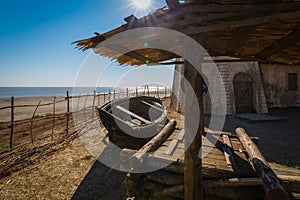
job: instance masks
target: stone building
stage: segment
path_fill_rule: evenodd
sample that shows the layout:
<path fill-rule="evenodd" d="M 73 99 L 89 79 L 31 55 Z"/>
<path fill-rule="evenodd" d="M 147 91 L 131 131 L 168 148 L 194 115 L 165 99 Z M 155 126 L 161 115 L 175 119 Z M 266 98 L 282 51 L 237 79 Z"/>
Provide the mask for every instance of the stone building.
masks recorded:
<path fill-rule="evenodd" d="M 222 94 L 226 100 L 226 114 L 230 115 L 240 113 L 268 113 L 268 108 L 277 107 L 291 107 L 300 106 L 300 91 L 299 89 L 300 81 L 298 77 L 300 73 L 300 66 L 296 65 L 265 64 L 261 64 L 257 62 L 239 62 L 236 61 L 232 62 L 218 62 L 216 64 L 224 83 L 226 94 Z M 180 80 L 182 79 L 184 71 L 184 64 L 177 64 L 175 67 L 173 86 L 175 95 L 172 96 L 171 106 L 180 111 L 180 103 L 178 103 L 177 98 L 182 102 L 182 94 L 180 94 L 180 86 L 181 88 Z M 204 109 L 206 114 L 210 114 L 212 104 L 209 93 L 204 96 Z M 203 65 L 210 65 L 212 64 L 206 63 Z"/>

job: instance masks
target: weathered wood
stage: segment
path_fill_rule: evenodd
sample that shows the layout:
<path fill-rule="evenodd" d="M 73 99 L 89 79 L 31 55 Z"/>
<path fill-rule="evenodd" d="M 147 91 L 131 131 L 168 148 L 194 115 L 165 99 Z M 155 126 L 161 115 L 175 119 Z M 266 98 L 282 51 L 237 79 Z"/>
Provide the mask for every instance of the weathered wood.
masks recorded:
<path fill-rule="evenodd" d="M 162 144 L 167 137 L 172 133 L 176 126 L 176 121 L 172 119 L 158 134 L 147 143 L 132 156 L 131 161 L 134 167 L 135 165 L 143 161 L 142 159 L 145 154 L 150 151 L 155 149 Z"/>
<path fill-rule="evenodd" d="M 237 55 L 238 55 L 238 51 L 246 40 L 247 40 L 255 29 L 255 26 L 250 26 L 248 27 L 242 27 L 237 29 L 233 34 L 232 39 L 228 47 L 228 52 L 233 53 Z"/>
<path fill-rule="evenodd" d="M 192 92 L 187 84 L 188 83 L 184 84 L 184 103 L 185 101 L 184 111 L 185 119 L 184 123 L 185 131 L 185 152 L 184 183 L 184 194 L 186 200 L 202 200 L 202 179 L 201 172 L 202 160 L 199 156 L 199 152 L 201 147 L 202 141 L 202 135 L 204 131 L 204 122 L 202 88 L 198 86 L 201 85 L 201 76 L 197 70 L 191 64 L 186 61 L 185 64 L 184 77 L 194 90 Z M 192 105 L 194 104 L 198 105 L 199 113 L 195 113 L 195 109 Z M 199 121 L 195 121 L 195 115 L 200 116 Z M 195 93 L 196 99 L 193 98 L 193 92 Z M 194 131 L 192 127 L 198 127 Z M 193 134 L 195 136 L 193 139 Z"/>
<path fill-rule="evenodd" d="M 229 132 L 219 131 L 215 131 L 210 129 L 206 127 L 204 128 L 204 132 L 211 134 L 222 135 L 227 135 L 232 136 L 233 134 Z"/>
<path fill-rule="evenodd" d="M 152 172 L 146 175 L 147 179 L 148 179 L 155 182 L 167 185 L 173 185 L 171 186 L 183 184 L 184 179 L 182 174 L 171 173 L 163 170 L 159 170 L 159 171 Z"/>
<path fill-rule="evenodd" d="M 115 108 L 135 118 L 147 124 L 151 124 L 152 122 L 132 112 L 126 109 L 121 106 L 116 106 Z"/>
<path fill-rule="evenodd" d="M 224 145 L 223 149 L 224 151 L 224 155 L 228 166 L 234 168 L 232 169 L 236 169 L 237 168 L 236 163 L 234 159 L 234 155 L 232 151 L 233 150 L 232 145 L 228 136 L 229 135 L 223 135 L 223 139 Z"/>
<path fill-rule="evenodd" d="M 95 114 L 94 110 L 95 104 L 96 94 L 96 90 L 94 90 L 93 98 L 92 107 L 92 119 L 94 119 L 94 112 Z"/>
<path fill-rule="evenodd" d="M 155 190 L 153 196 L 161 199 L 165 199 L 166 197 L 172 197 L 176 198 L 183 199 L 184 186 L 182 185 L 177 185 L 175 186 L 169 187 L 161 189 L 159 189 L 159 188 Z M 169 198 L 171 199 L 173 198 Z"/>
<path fill-rule="evenodd" d="M 271 168 L 269 164 L 261 153 L 258 148 L 250 138 L 247 134 L 245 130 L 242 128 L 237 128 L 235 132 L 239 138 L 243 146 L 246 150 L 253 165 L 255 169 L 259 174 L 265 186 L 266 193 L 266 197 L 269 199 L 276 200 L 293 199 L 292 195 L 287 192 L 282 186 L 279 181 L 276 175 Z"/>
<path fill-rule="evenodd" d="M 168 156 L 172 155 L 172 154 L 177 146 L 178 142 L 178 140 L 177 139 L 173 139 L 166 150 L 164 150 L 166 151 L 162 153 L 165 155 L 169 155 Z"/>
<path fill-rule="evenodd" d="M 264 50 L 264 51 L 257 55 L 257 57 L 259 57 L 265 59 L 270 57 L 275 54 L 279 53 L 291 46 L 299 42 L 300 40 L 300 30 L 298 30 L 291 33 L 285 37 L 281 39 L 277 42 L 273 44 Z"/>
<path fill-rule="evenodd" d="M 37 110 L 41 103 L 41 102 L 40 100 L 34 111 L 31 119 L 31 126 L 30 131 L 31 139 L 32 145 L 34 141 L 33 134 L 33 120 L 35 116 Z"/>
<path fill-rule="evenodd" d="M 11 97 L 11 120 L 10 135 L 10 148 L 12 151 L 13 145 L 13 141 L 14 125 L 14 97 Z"/>
<path fill-rule="evenodd" d="M 54 133 L 55 121 L 55 115 L 56 107 L 55 109 L 56 103 L 56 97 L 54 97 L 53 104 L 53 116 L 52 125 L 51 138 L 53 142 L 54 137 Z"/>
<path fill-rule="evenodd" d="M 212 180 L 203 180 L 203 186 L 206 188 L 212 188 L 229 187 L 236 187 L 253 186 L 262 186 L 263 184 L 262 180 L 259 178 L 232 178 L 230 179 Z"/>
<path fill-rule="evenodd" d="M 202 33 L 207 32 L 209 32 L 221 30 L 225 30 L 242 27 L 251 26 L 274 22 L 280 20 L 288 20 L 297 19 L 300 14 L 300 11 L 292 11 L 294 12 L 284 13 L 279 13 L 267 16 L 248 19 L 244 19 L 235 21 L 229 21 L 217 24 L 214 24 L 205 26 L 195 27 L 187 29 L 182 29 L 177 31 L 179 31 L 189 35 L 193 35 Z"/>
<path fill-rule="evenodd" d="M 66 127 L 65 131 L 66 135 L 68 135 L 69 127 L 69 122 L 70 108 L 70 100 L 69 91 L 66 91 L 67 106 L 67 110 L 66 117 L 67 115 L 66 123 Z M 84 113 L 85 111 L 85 106 L 84 108 Z M 87 100 L 87 97 L 86 98 Z"/>
<path fill-rule="evenodd" d="M 142 103 L 149 106 L 150 107 L 155 109 L 159 111 L 163 111 L 163 110 L 145 101 L 141 101 Z"/>

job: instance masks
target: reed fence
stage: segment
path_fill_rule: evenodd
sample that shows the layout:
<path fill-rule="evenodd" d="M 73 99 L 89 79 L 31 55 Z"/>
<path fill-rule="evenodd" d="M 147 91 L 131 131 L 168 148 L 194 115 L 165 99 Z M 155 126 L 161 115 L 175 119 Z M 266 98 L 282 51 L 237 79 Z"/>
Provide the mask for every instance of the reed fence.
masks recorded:
<path fill-rule="evenodd" d="M 66 97 L 53 97 L 52 101 L 44 103 L 40 100 L 37 104 L 27 105 L 22 105 L 16 104 L 19 98 L 11 97 L 9 106 L 0 107 L 0 113 L 5 110 L 10 110 L 10 121 L 4 121 L 0 122 L 0 154 L 10 151 L 17 147 L 24 145 L 37 145 L 41 143 L 60 141 L 68 137 L 73 134 L 76 134 L 76 129 L 75 125 L 83 124 L 94 119 L 95 114 L 94 109 L 95 106 L 100 106 L 109 101 L 115 99 L 127 97 L 142 96 L 154 96 L 158 98 L 165 98 L 171 95 L 171 88 L 154 87 L 145 86 L 143 87 L 137 87 L 134 89 L 127 88 L 121 91 L 112 90 L 105 93 L 97 93 L 95 90 L 92 94 L 78 95 L 70 95 L 69 91 L 66 91 Z M 15 109 L 29 109 L 29 108 L 33 110 L 32 114 L 25 119 L 17 119 L 19 113 Z M 40 109 L 48 110 L 41 114 L 37 114 Z M 63 107 L 64 111 L 58 111 L 57 107 Z M 74 115 L 76 115 L 76 122 L 74 116 Z"/>

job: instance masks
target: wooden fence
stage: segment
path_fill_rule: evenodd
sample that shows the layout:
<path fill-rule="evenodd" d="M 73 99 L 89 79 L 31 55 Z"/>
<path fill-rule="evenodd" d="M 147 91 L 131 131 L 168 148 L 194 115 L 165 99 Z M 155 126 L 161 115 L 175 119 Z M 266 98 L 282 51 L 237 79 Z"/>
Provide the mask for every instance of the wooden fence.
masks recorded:
<path fill-rule="evenodd" d="M 171 89 L 166 87 L 167 88 L 149 88 L 149 86 L 137 87 L 131 90 L 127 88 L 121 91 L 112 90 L 106 93 L 97 93 L 95 90 L 92 94 L 78 95 L 70 95 L 68 90 L 64 98 L 54 97 L 53 98 L 52 102 L 42 103 L 41 99 L 36 105 L 20 105 L 16 104 L 17 98 L 11 97 L 10 106 L 0 107 L 0 112 L 5 110 L 10 109 L 10 121 L 0 122 L 0 153 L 10 151 L 19 145 L 34 144 L 38 142 L 48 140 L 53 141 L 58 138 L 60 139 L 65 138 L 77 131 L 76 130 L 74 122 L 73 114 L 81 113 L 83 117 L 78 123 L 82 123 L 94 118 L 94 106 L 100 106 L 109 101 L 115 99 L 127 97 L 142 96 L 154 96 L 158 98 L 163 98 L 171 96 Z M 14 111 L 17 109 L 25 109 L 27 108 L 32 108 L 33 110 L 32 115 L 26 119 L 16 120 L 18 113 Z M 41 115 L 37 115 L 38 110 L 43 108 L 47 106 L 47 112 Z M 57 107 L 63 107 L 65 110 L 58 111 Z M 90 114 L 91 118 L 87 118 L 87 111 Z M 36 132 L 39 134 L 34 134 Z"/>

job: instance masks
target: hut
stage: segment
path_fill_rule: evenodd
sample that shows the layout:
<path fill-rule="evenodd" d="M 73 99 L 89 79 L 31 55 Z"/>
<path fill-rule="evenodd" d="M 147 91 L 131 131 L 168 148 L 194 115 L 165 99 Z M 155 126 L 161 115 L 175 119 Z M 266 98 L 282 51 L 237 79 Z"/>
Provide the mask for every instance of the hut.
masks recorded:
<path fill-rule="evenodd" d="M 172 59 L 181 57 L 167 50 L 148 48 L 139 49 L 119 54 L 112 53 L 111 49 L 103 48 L 98 50 L 96 47 L 107 39 L 125 31 L 143 27 L 160 27 L 174 30 L 189 36 L 199 43 L 214 58 L 226 58 L 216 61 L 226 63 L 229 57 L 237 58 L 239 62 L 241 61 L 251 61 L 263 63 L 265 67 L 260 70 L 268 68 L 270 63 L 279 65 L 278 70 L 274 71 L 275 74 L 288 69 L 288 65 L 295 65 L 300 64 L 299 54 L 300 52 L 300 5 L 299 1 L 287 0 L 264 0 L 260 1 L 250 0 L 191 0 L 184 3 L 179 3 L 178 0 L 167 0 L 168 7 L 159 9 L 142 18 L 138 19 L 132 15 L 124 19 L 127 23 L 117 28 L 102 34 L 98 34 L 93 37 L 75 42 L 78 47 L 82 50 L 94 48 L 96 53 L 116 60 L 122 65 L 130 65 L 137 66 L 145 64 L 157 63 L 166 64 L 174 64 L 174 62 L 163 62 Z M 198 156 L 202 141 L 202 136 L 204 132 L 203 119 L 203 103 L 201 81 L 201 77 L 190 63 L 185 60 L 178 64 L 184 64 L 185 68 L 183 75 L 198 94 L 196 98 L 200 110 L 199 115 L 199 121 L 194 121 L 193 114 L 190 109 L 185 112 L 185 133 L 186 137 L 195 133 L 196 136 L 189 147 L 185 150 L 184 183 L 184 195 L 185 199 L 203 199 L 203 185 L 201 176 L 202 172 L 202 159 Z M 296 72 L 288 73 L 288 83 L 291 90 L 295 90 L 295 82 L 298 84 Z M 283 196 L 273 194 L 272 199 L 283 199 Z M 243 73 L 236 81 L 248 79 Z M 284 199 L 293 199 L 290 195 L 285 193 Z M 195 122 L 198 126 L 196 130 L 190 128 Z M 143 36 L 150 38 L 154 36 L 149 33 Z M 265 77 L 270 83 L 272 89 L 272 81 Z M 267 94 L 270 99 L 273 94 Z"/>

